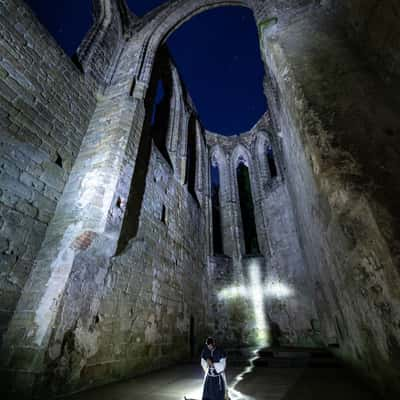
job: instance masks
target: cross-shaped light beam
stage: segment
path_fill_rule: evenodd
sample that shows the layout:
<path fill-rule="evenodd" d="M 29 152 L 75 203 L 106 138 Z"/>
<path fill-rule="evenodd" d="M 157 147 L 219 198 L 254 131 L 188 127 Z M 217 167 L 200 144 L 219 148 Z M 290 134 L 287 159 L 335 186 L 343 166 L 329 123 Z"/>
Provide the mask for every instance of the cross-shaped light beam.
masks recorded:
<path fill-rule="evenodd" d="M 249 265 L 249 285 L 247 286 L 241 285 L 228 287 L 222 290 L 218 293 L 218 298 L 221 300 L 227 300 L 240 297 L 250 299 L 253 306 L 257 332 L 257 341 L 260 346 L 266 346 L 270 344 L 270 330 L 264 314 L 264 298 L 276 298 L 280 299 L 290 297 L 295 293 L 289 286 L 277 281 L 268 281 L 262 282 L 260 266 L 255 262 Z"/>

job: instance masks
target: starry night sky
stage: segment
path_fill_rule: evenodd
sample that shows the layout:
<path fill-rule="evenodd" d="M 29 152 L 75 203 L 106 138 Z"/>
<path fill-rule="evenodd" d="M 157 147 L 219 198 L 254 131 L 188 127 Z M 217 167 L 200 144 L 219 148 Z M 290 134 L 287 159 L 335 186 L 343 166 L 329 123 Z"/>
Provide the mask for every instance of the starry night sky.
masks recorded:
<path fill-rule="evenodd" d="M 264 71 L 259 50 L 257 30 L 251 11 L 241 7 L 221 7 L 203 13 L 194 17 L 171 35 L 167 42 L 174 59 L 198 111 L 204 127 L 210 130 L 227 135 L 239 133 L 250 129 L 266 110 L 266 101 L 262 91 L 262 84 Z M 73 55 L 92 23 L 91 8 L 91 0 L 26 0 L 41 21 L 69 55 Z M 141 16 L 153 8 L 165 2 L 165 0 L 127 0 L 128 5 L 136 15 Z"/>

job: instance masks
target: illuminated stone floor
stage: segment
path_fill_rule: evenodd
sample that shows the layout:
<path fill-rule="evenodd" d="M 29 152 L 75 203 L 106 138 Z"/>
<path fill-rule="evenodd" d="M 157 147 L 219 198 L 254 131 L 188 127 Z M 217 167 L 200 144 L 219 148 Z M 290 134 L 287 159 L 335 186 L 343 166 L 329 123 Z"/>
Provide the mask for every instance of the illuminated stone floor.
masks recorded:
<path fill-rule="evenodd" d="M 379 398 L 375 396 L 346 370 L 342 368 L 277 368 L 255 367 L 245 374 L 246 366 L 231 366 L 228 371 L 228 382 L 232 384 L 236 382 L 235 388 L 231 392 L 231 399 L 260 400 L 320 400 L 378 400 Z M 188 398 L 201 400 L 202 375 L 200 366 L 196 364 L 186 364 L 157 372 L 138 378 L 123 382 L 110 385 L 73 396 L 70 400 L 171 400 Z M 238 383 L 237 376 L 242 376 Z"/>

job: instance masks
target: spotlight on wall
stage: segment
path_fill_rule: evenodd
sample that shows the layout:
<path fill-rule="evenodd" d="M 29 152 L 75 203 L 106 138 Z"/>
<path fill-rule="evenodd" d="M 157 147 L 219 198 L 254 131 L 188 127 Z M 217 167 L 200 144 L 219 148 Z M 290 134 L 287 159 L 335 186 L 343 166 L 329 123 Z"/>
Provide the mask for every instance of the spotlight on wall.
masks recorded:
<path fill-rule="evenodd" d="M 248 284 L 244 285 L 230 286 L 219 291 L 217 295 L 219 301 L 227 301 L 240 298 L 249 300 L 252 304 L 253 308 L 256 328 L 257 342 L 258 346 L 265 346 L 269 344 L 270 340 L 270 331 L 266 316 L 264 309 L 266 299 L 272 300 L 274 299 L 281 300 L 294 296 L 294 290 L 288 285 L 279 281 L 271 280 L 262 281 L 261 267 L 256 260 L 247 266 L 248 274 Z"/>
<path fill-rule="evenodd" d="M 292 288 L 285 284 L 281 282 L 267 282 L 266 285 L 264 292 L 266 297 L 268 298 L 272 298 L 281 299 L 291 297 L 294 295 L 294 291 Z"/>
<path fill-rule="evenodd" d="M 232 287 L 225 288 L 218 292 L 217 296 L 219 300 L 227 300 L 234 299 L 240 297 L 248 298 L 248 289 L 243 286 L 230 286 Z"/>

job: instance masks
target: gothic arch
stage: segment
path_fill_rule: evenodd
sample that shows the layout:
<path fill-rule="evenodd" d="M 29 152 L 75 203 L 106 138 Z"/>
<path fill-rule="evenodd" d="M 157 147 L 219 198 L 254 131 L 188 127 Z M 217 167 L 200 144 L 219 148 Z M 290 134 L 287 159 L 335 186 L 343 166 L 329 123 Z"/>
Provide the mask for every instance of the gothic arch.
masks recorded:
<path fill-rule="evenodd" d="M 239 195 L 236 174 L 237 169 L 242 160 L 248 168 L 251 186 L 251 192 L 253 200 L 253 204 L 257 198 L 256 185 L 255 174 L 255 170 L 252 156 L 250 152 L 246 147 L 239 143 L 234 149 L 231 154 L 230 167 L 230 171 L 231 177 L 233 184 L 233 192 L 232 194 L 234 199 L 238 199 Z"/>
<path fill-rule="evenodd" d="M 260 214 L 258 202 L 258 193 L 256 171 L 251 152 L 243 145 L 239 143 L 232 152 L 230 165 L 231 177 L 233 185 L 232 186 L 234 203 L 237 204 L 236 219 L 236 224 L 238 228 L 238 237 L 237 239 L 241 250 L 241 254 L 247 254 L 247 245 L 245 221 L 243 221 L 240 197 L 240 190 L 237 172 L 240 164 L 243 163 L 247 167 L 249 179 L 252 205 L 254 216 L 255 229 L 258 252 L 263 247 L 264 239 L 264 223 L 256 216 Z"/>
<path fill-rule="evenodd" d="M 234 243 L 235 243 L 233 232 L 234 231 L 233 227 L 234 225 L 231 212 L 231 183 L 228 158 L 222 147 L 218 143 L 209 149 L 208 153 L 209 157 L 207 161 L 207 167 L 209 171 L 209 181 L 208 181 L 210 201 L 210 212 L 213 213 L 212 198 L 212 185 L 211 166 L 218 168 L 219 185 L 218 198 L 220 230 L 222 249 L 222 253 L 229 256 L 233 256 L 235 247 Z M 214 228 L 215 220 L 211 219 L 210 221 L 211 235 L 215 235 Z M 212 236 L 212 242 L 211 252 L 215 254 L 215 247 L 214 236 Z"/>
<path fill-rule="evenodd" d="M 260 178 L 263 184 L 272 179 L 277 179 L 281 178 L 279 163 L 277 159 L 277 155 L 274 147 L 273 147 L 267 131 L 261 131 L 257 133 L 257 136 L 252 148 L 252 152 L 256 165 L 257 170 Z M 268 159 L 268 148 L 272 148 L 272 152 L 273 162 L 276 175 L 274 176 L 271 175 L 271 167 L 270 162 Z"/>
<path fill-rule="evenodd" d="M 224 151 L 221 147 L 220 145 L 216 145 L 211 148 L 209 152 L 210 156 L 210 161 L 213 166 L 218 166 L 219 168 L 222 164 L 225 168 L 227 165 L 227 159 L 226 155 Z"/>
<path fill-rule="evenodd" d="M 250 8 L 247 0 L 178 0 L 170 2 L 167 6 L 160 6 L 158 14 L 152 14 L 151 27 L 150 31 L 146 33 L 146 37 L 142 49 L 141 59 L 138 64 L 138 68 L 136 74 L 137 80 L 145 83 L 149 82 L 154 59 L 158 49 L 161 44 L 166 41 L 168 37 L 184 23 L 194 16 L 210 9 L 225 6 L 240 6 Z M 142 29 L 149 29 L 147 25 Z"/>
<path fill-rule="evenodd" d="M 225 197 L 225 200 L 228 201 L 231 199 L 230 176 L 230 172 L 228 158 L 221 146 L 219 144 L 213 146 L 209 151 L 209 163 L 213 166 L 218 167 L 220 179 L 221 194 L 223 190 L 223 197 Z M 221 205 L 224 203 L 224 199 L 220 198 Z M 207 167 L 210 168 L 209 164 Z"/>
<path fill-rule="evenodd" d="M 118 47 L 119 39 L 128 34 L 130 22 L 130 13 L 127 8 L 124 0 L 93 0 L 93 10 L 94 22 L 91 28 L 81 43 L 77 51 L 77 56 L 80 64 L 85 72 L 91 71 L 97 81 L 104 79 L 111 61 L 115 52 Z M 115 45 L 109 47 L 112 54 L 108 54 L 97 57 L 97 53 L 101 47 L 103 42 L 108 34 L 115 36 L 112 41 Z M 113 25 L 118 26 L 116 35 L 112 28 Z"/>
<path fill-rule="evenodd" d="M 250 172 L 253 172 L 254 168 L 253 167 L 253 163 L 250 151 L 245 147 L 242 144 L 238 144 L 234 149 L 232 153 L 231 160 L 231 167 L 232 171 L 236 170 L 236 169 L 241 161 L 244 161 L 249 169 Z"/>

